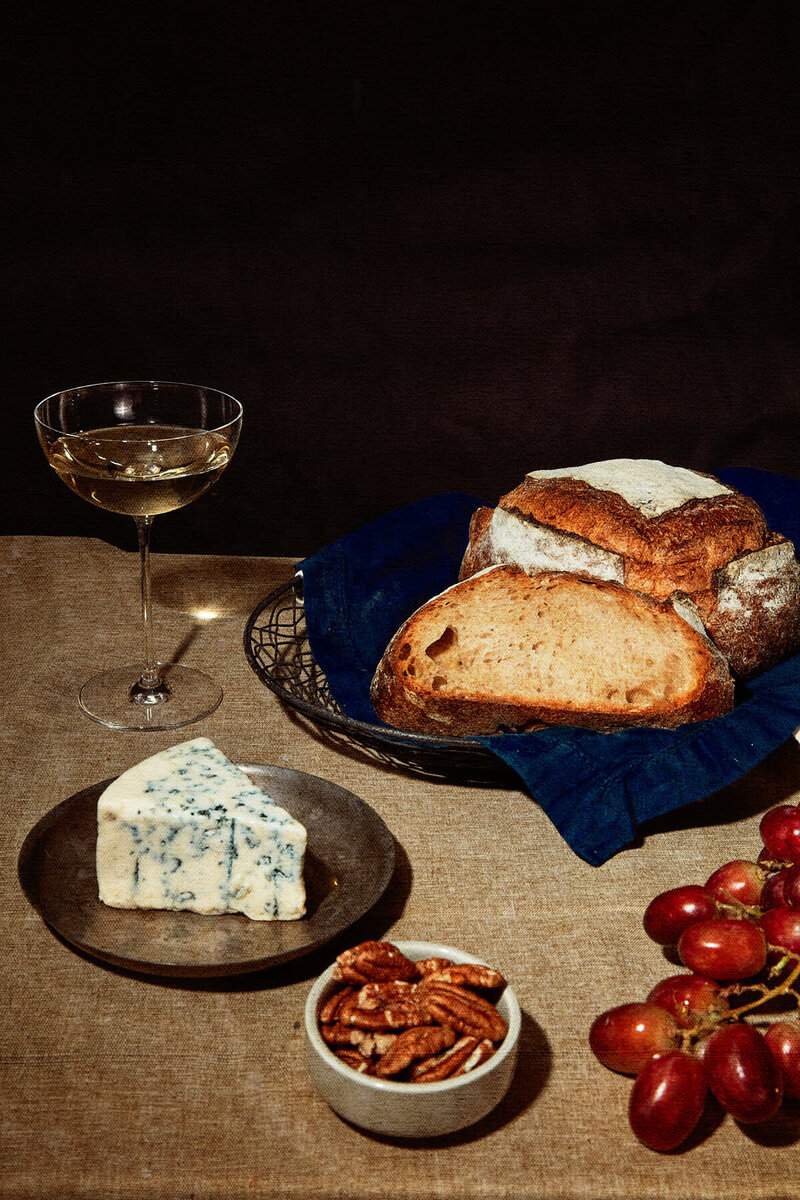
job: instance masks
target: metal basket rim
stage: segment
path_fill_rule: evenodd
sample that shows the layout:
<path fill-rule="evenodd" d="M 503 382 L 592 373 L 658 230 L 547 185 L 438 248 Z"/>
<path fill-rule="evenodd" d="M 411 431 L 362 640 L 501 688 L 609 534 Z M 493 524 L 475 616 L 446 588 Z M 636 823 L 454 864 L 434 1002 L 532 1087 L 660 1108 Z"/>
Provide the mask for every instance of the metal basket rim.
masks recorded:
<path fill-rule="evenodd" d="M 378 741 L 389 753 L 405 749 L 441 753 L 444 760 L 461 756 L 466 759 L 487 763 L 496 761 L 491 752 L 476 739 L 451 737 L 438 738 L 430 735 L 407 732 L 349 717 L 326 707 L 311 704 L 282 685 L 257 661 L 252 646 L 252 635 L 260 616 L 292 593 L 297 598 L 295 580 L 291 579 L 277 587 L 259 602 L 246 622 L 243 637 L 245 655 L 251 667 L 263 684 L 283 702 L 314 722 L 330 728 L 361 743 L 372 745 Z"/>

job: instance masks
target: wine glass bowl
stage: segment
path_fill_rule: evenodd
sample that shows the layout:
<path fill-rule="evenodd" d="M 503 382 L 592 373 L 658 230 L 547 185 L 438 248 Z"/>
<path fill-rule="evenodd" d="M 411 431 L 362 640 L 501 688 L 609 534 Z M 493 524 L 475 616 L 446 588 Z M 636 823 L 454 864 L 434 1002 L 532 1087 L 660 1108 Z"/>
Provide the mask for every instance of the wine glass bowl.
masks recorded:
<path fill-rule="evenodd" d="M 187 505 L 215 483 L 233 455 L 241 426 L 241 406 L 233 398 L 217 392 L 218 401 L 210 402 L 208 389 L 176 384 L 136 383 L 95 385 L 56 394 L 39 403 L 35 411 L 36 428 L 46 457 L 61 479 L 80 496 L 106 510 L 133 516 L 154 516 Z"/>
<path fill-rule="evenodd" d="M 80 706 L 94 719 L 113 728 L 152 729 L 175 728 L 195 721 L 215 710 L 222 698 L 222 690 L 202 672 L 176 664 L 158 664 L 152 651 L 152 614 L 149 558 L 150 530 L 154 516 L 173 511 L 195 500 L 216 483 L 235 452 L 242 424 L 242 406 L 233 397 L 217 390 L 188 384 L 152 381 L 132 381 L 91 385 L 59 392 L 38 403 L 34 415 L 36 430 L 47 460 L 65 484 L 85 500 L 106 510 L 130 516 L 136 521 L 140 545 L 144 662 L 98 674 L 80 690 Z"/>

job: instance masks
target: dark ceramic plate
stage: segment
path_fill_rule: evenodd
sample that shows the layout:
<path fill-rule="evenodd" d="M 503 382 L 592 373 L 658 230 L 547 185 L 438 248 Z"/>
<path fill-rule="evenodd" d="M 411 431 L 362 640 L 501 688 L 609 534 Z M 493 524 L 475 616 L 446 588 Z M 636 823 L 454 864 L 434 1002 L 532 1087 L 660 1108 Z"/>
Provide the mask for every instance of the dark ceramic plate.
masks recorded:
<path fill-rule="evenodd" d="M 126 910 L 110 908 L 98 901 L 95 859 L 97 799 L 111 780 L 96 783 L 72 796 L 47 813 L 28 834 L 20 852 L 18 868 L 23 891 L 44 920 L 67 943 L 104 962 L 149 974 L 177 977 L 210 977 L 240 974 L 272 967 L 312 952 L 337 936 L 373 907 L 384 892 L 394 869 L 394 840 L 378 814 L 357 796 L 321 778 L 274 766 L 240 764 L 252 781 L 305 826 L 308 834 L 305 873 L 307 915 L 300 920 L 271 922 L 252 921 L 238 914 L 206 916 L 186 911 Z"/>

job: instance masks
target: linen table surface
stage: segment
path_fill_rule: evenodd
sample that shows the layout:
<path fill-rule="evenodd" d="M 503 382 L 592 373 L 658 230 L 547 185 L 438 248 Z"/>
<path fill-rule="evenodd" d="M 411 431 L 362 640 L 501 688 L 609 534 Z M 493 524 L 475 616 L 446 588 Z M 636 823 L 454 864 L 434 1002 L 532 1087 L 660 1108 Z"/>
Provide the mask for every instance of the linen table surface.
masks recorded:
<path fill-rule="evenodd" d="M 627 1126 L 629 1079 L 601 1068 L 588 1050 L 587 1031 L 597 1012 L 644 996 L 657 981 L 679 969 L 643 933 L 640 916 L 654 894 L 684 882 L 703 882 L 721 862 L 758 855 L 758 820 L 765 809 L 800 792 L 800 748 L 792 738 L 738 784 L 648 825 L 637 842 L 597 868 L 576 857 L 530 795 L 510 787 L 480 787 L 420 779 L 328 741 L 313 727 L 288 713 L 251 671 L 242 648 L 243 625 L 256 603 L 293 572 L 293 559 L 153 555 L 156 650 L 206 670 L 225 687 L 222 707 L 197 725 L 167 732 L 117 732 L 92 722 L 78 709 L 77 689 L 96 669 L 139 658 L 138 558 L 98 541 L 78 538 L 8 537 L 0 540 L 3 593 L 0 754 L 0 940 L 5 955 L 0 981 L 0 1197 L 175 1198 L 267 1197 L 537 1198 L 576 1200 L 800 1197 L 800 1105 L 786 1105 L 769 1125 L 744 1128 L 712 1109 L 684 1151 L 660 1156 L 638 1144 Z M 33 825 L 60 801 L 181 740 L 205 734 L 234 762 L 274 764 L 320 776 L 353 792 L 376 810 L 396 839 L 396 872 L 382 901 L 354 927 L 314 954 L 268 971 L 216 980 L 168 980 L 105 966 L 74 950 L 52 933 L 26 899 L 16 874 L 20 848 Z M 304 1063 L 303 1005 L 312 982 L 338 951 L 364 938 L 423 939 L 459 946 L 502 970 L 524 1008 L 519 1064 L 510 1092 L 494 1113 L 472 1128 L 443 1139 L 411 1143 L 364 1134 L 338 1118 L 315 1091 Z"/>

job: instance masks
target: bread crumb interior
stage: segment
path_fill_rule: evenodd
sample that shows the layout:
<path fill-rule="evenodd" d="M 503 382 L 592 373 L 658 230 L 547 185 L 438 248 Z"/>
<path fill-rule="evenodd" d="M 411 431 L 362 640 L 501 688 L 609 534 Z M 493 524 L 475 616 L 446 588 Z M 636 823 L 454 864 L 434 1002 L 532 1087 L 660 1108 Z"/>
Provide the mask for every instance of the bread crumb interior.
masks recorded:
<path fill-rule="evenodd" d="M 562 580 L 535 587 L 523 587 L 499 573 L 497 577 L 433 610 L 412 640 L 403 642 L 398 653 L 402 673 L 415 687 L 429 688 L 440 696 L 500 697 L 512 701 L 588 706 L 598 711 L 644 710 L 677 700 L 696 686 L 696 644 L 693 633 L 677 616 L 656 610 L 643 601 L 584 582 Z"/>

